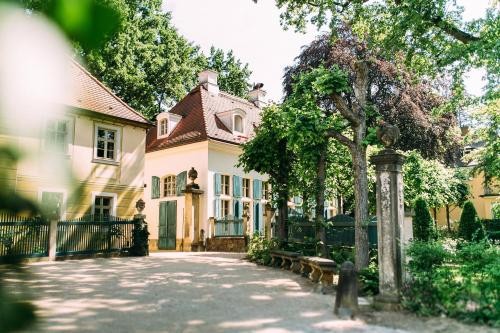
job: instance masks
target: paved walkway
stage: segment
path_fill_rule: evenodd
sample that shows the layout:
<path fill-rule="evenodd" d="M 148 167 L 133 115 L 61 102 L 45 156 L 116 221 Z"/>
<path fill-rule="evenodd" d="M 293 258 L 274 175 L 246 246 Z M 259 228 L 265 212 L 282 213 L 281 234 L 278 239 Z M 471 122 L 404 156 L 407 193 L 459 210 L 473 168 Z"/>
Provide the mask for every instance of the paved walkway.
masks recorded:
<path fill-rule="evenodd" d="M 394 333 L 407 331 L 366 324 L 363 320 L 340 320 L 332 315 L 333 299 L 332 295 L 322 295 L 313 291 L 313 284 L 293 273 L 255 265 L 240 259 L 242 255 L 211 253 L 154 253 L 150 257 L 77 260 L 51 263 L 38 263 L 29 265 L 30 274 L 25 282 L 10 277 L 14 287 L 29 291 L 39 309 L 41 320 L 33 332 L 146 332 L 150 333 L 159 332 L 321 332 L 325 331 L 346 332 Z"/>

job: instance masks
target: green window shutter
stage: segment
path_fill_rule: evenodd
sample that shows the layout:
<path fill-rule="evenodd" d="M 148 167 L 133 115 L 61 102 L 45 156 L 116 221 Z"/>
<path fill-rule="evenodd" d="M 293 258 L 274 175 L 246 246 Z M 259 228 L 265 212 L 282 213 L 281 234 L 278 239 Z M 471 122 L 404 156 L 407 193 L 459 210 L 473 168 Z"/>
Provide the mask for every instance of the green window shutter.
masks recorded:
<path fill-rule="evenodd" d="M 261 232 L 262 226 L 262 205 L 259 203 L 254 203 L 254 233 L 258 232 L 259 233 Z"/>
<path fill-rule="evenodd" d="M 253 182 L 253 198 L 258 200 L 261 199 L 262 195 L 262 181 L 260 180 L 254 179 Z"/>
<path fill-rule="evenodd" d="M 241 219 L 243 214 L 243 202 L 239 199 L 235 199 L 233 202 L 233 207 L 234 217 L 238 219 Z"/>
<path fill-rule="evenodd" d="M 221 193 L 221 174 L 215 173 L 214 176 L 214 191 L 215 195 L 220 195 Z"/>
<path fill-rule="evenodd" d="M 215 198 L 214 209 L 214 215 L 215 219 L 220 219 L 221 217 L 221 199 L 217 198 Z"/>
<path fill-rule="evenodd" d="M 152 199 L 156 199 L 160 197 L 160 178 L 156 176 L 153 176 L 152 178 L 151 193 L 151 197 Z"/>
<path fill-rule="evenodd" d="M 241 198 L 242 196 L 242 178 L 238 176 L 233 176 L 233 197 L 237 198 Z"/>
<path fill-rule="evenodd" d="M 185 190 L 185 188 L 187 184 L 187 171 L 183 171 L 176 176 L 176 195 L 178 196 L 182 196 L 183 194 L 183 192 L 181 191 Z"/>

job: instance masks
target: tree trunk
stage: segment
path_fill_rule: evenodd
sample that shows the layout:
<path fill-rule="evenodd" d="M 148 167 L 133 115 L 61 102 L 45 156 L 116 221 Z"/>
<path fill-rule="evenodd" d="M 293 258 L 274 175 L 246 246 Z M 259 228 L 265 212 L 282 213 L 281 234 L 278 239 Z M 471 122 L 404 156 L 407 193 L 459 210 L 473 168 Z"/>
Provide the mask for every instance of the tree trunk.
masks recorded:
<path fill-rule="evenodd" d="M 288 235 L 287 231 L 288 211 L 288 206 L 289 190 L 288 185 L 289 179 L 290 165 L 282 160 L 280 167 L 280 174 L 275 178 L 279 184 L 277 205 L 279 214 L 278 219 L 278 234 L 279 240 L 283 242 L 287 241 Z M 280 150 L 283 154 L 287 154 L 287 144 L 286 140 L 280 140 Z"/>
<path fill-rule="evenodd" d="M 337 198 L 337 215 L 339 214 L 343 214 L 343 199 L 342 195 L 339 195 Z"/>
<path fill-rule="evenodd" d="M 368 266 L 369 262 L 369 253 L 368 230 L 367 225 L 369 216 L 368 215 L 368 185 L 367 166 L 366 149 L 361 143 L 351 150 L 353 162 L 354 180 L 355 210 L 355 266 L 357 271 Z"/>
<path fill-rule="evenodd" d="M 450 214 L 450 210 L 449 205 L 446 205 L 446 212 L 447 228 L 450 233 L 451 231 Z"/>
<path fill-rule="evenodd" d="M 326 234 L 324 224 L 324 211 L 325 191 L 326 169 L 326 165 L 327 145 L 321 148 L 321 149 L 317 164 L 317 175 L 316 198 L 316 206 L 315 215 L 316 229 L 316 240 L 320 242 L 320 247 L 321 257 L 329 258 L 328 248 L 326 244 Z"/>

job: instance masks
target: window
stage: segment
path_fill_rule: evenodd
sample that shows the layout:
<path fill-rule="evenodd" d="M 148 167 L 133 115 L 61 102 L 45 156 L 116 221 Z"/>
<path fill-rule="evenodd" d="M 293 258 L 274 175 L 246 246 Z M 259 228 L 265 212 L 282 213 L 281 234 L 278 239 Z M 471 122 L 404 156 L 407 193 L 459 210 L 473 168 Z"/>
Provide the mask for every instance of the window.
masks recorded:
<path fill-rule="evenodd" d="M 221 200 L 221 217 L 223 218 L 227 218 L 229 216 L 230 208 L 230 201 L 228 200 Z"/>
<path fill-rule="evenodd" d="M 64 211 L 64 199 L 65 193 L 63 192 L 41 191 L 41 208 L 44 214 L 45 214 L 51 218 L 62 218 Z"/>
<path fill-rule="evenodd" d="M 95 196 L 94 203 L 94 213 L 95 215 L 106 216 L 110 216 L 113 208 L 113 197 L 107 196 Z"/>
<path fill-rule="evenodd" d="M 163 186 L 163 195 L 164 197 L 175 196 L 176 194 L 176 176 L 171 175 L 164 177 Z"/>
<path fill-rule="evenodd" d="M 266 200 L 269 200 L 270 198 L 269 183 L 267 182 L 263 182 L 262 185 L 262 198 Z"/>
<path fill-rule="evenodd" d="M 168 120 L 166 119 L 164 119 L 160 121 L 160 136 L 163 136 L 168 134 Z"/>
<path fill-rule="evenodd" d="M 116 132 L 117 131 L 99 127 L 97 131 L 97 155 L 96 153 L 97 158 L 101 158 L 105 159 L 114 160 L 116 159 Z"/>
<path fill-rule="evenodd" d="M 68 134 L 68 121 L 63 119 L 52 119 L 47 121 L 46 128 L 45 139 L 47 149 L 58 152 L 65 153 L 67 152 Z"/>
<path fill-rule="evenodd" d="M 225 195 L 229 195 L 230 193 L 230 176 L 228 175 L 222 175 L 221 178 L 221 188 L 222 192 L 221 194 Z"/>
<path fill-rule="evenodd" d="M 242 180 L 242 196 L 246 198 L 250 198 L 250 179 L 244 178 Z"/>
<path fill-rule="evenodd" d="M 234 123 L 233 130 L 236 132 L 243 133 L 244 129 L 243 122 L 243 117 L 239 115 L 235 115 L 234 118 Z"/>

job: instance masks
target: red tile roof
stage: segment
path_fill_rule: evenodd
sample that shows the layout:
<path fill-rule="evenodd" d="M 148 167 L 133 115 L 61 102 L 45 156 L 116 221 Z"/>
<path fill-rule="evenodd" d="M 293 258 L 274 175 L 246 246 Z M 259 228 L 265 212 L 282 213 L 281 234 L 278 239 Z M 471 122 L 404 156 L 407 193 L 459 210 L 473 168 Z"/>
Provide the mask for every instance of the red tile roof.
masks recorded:
<path fill-rule="evenodd" d="M 96 112 L 110 116 L 144 124 L 151 124 L 148 120 L 129 106 L 122 100 L 114 94 L 98 80 L 94 77 L 84 68 L 74 60 L 69 61 L 69 69 L 73 91 L 73 95 L 65 100 L 64 104 L 71 106 Z"/>
<path fill-rule="evenodd" d="M 165 138 L 157 139 L 157 127 L 151 128 L 148 133 L 146 147 L 146 152 L 150 152 L 212 139 L 234 144 L 240 144 L 246 141 L 254 134 L 253 129 L 260 121 L 260 113 L 261 109 L 257 107 L 252 103 L 246 100 L 221 91 L 217 94 L 210 93 L 200 84 L 188 94 L 177 104 L 172 108 L 169 112 L 182 116 L 182 119 L 169 136 Z M 225 111 L 231 111 L 237 109 L 243 110 L 246 114 L 245 120 L 248 131 L 248 137 L 243 137 L 233 134 L 224 124 L 220 119 L 217 114 Z"/>

